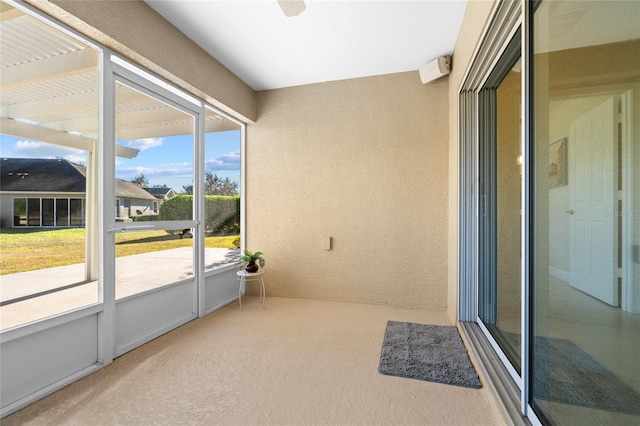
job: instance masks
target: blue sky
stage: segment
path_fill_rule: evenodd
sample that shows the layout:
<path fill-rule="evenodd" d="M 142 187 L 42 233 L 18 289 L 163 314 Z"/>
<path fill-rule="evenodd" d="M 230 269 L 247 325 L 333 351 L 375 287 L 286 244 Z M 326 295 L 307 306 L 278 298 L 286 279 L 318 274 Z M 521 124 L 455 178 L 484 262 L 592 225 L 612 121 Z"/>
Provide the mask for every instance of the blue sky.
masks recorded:
<path fill-rule="evenodd" d="M 117 142 L 118 144 L 141 150 L 134 159 L 116 157 L 116 177 L 125 180 L 130 180 L 142 173 L 149 181 L 151 186 L 165 184 L 178 192 L 182 191 L 182 186 L 192 184 L 193 164 L 193 135 L 162 137 Z M 240 133 L 237 129 L 232 131 L 214 132 L 205 134 L 205 170 L 212 172 L 223 178 L 227 177 L 233 181 L 240 182 Z M 83 151 L 36 141 L 22 139 L 6 135 L 0 135 L 0 157 L 9 158 L 52 158 L 61 157 L 76 163 L 84 164 L 87 156 Z"/>

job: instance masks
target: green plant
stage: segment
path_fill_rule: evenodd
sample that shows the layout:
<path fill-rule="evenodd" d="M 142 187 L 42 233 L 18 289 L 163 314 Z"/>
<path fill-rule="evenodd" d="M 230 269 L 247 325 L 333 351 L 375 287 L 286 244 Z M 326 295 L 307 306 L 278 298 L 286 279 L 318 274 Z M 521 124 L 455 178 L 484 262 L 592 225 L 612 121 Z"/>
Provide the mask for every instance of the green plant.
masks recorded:
<path fill-rule="evenodd" d="M 265 261 L 263 257 L 262 258 L 263 253 L 258 251 L 254 253 L 246 249 L 245 248 L 244 255 L 240 258 L 240 262 L 251 262 L 258 263 L 260 267 L 264 267 L 265 263 Z"/>
<path fill-rule="evenodd" d="M 240 236 L 237 236 L 233 239 L 232 244 L 235 248 L 240 248 L 241 245 Z"/>

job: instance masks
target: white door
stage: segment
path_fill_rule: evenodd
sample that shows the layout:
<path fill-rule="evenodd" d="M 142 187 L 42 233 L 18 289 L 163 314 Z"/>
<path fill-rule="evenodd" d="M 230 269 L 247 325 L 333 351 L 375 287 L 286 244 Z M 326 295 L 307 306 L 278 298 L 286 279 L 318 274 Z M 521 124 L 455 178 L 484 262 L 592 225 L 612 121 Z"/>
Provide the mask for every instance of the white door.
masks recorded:
<path fill-rule="evenodd" d="M 615 271 L 617 255 L 615 227 L 615 200 L 617 199 L 614 149 L 615 131 L 615 100 L 613 97 L 580 117 L 571 123 L 568 151 L 569 162 L 570 210 L 566 213 L 570 213 L 570 285 L 611 305 L 618 305 L 617 282 Z"/>
<path fill-rule="evenodd" d="M 105 265 L 112 275 L 115 296 L 113 356 L 118 356 L 143 344 L 197 317 L 199 302 L 198 280 L 202 273 L 202 265 L 198 260 L 198 245 L 202 243 L 199 223 L 196 219 L 198 201 L 193 199 L 162 220 L 144 221 L 116 221 L 116 217 L 108 217 L 113 236 L 106 248 L 114 257 L 113 267 Z M 109 193 L 114 197 L 122 193 L 135 195 L 121 198 L 129 217 L 136 209 L 133 199 L 151 200 L 151 194 L 126 180 L 127 173 L 143 164 L 150 181 L 156 174 L 168 177 L 183 176 L 186 182 L 195 181 L 197 175 L 195 155 L 197 142 L 196 127 L 200 113 L 196 106 L 147 80 L 113 63 L 115 82 L 115 147 L 150 143 L 154 146 L 146 151 L 146 146 L 138 150 L 146 153 L 127 157 L 111 158 L 115 179 Z M 177 248 L 173 243 L 171 236 L 191 230 L 195 238 L 187 240 Z M 130 112 L 131 105 L 144 105 L 142 111 Z M 135 162 L 139 157 L 144 157 L 144 163 Z M 171 171 L 167 174 L 161 173 L 168 167 Z"/>

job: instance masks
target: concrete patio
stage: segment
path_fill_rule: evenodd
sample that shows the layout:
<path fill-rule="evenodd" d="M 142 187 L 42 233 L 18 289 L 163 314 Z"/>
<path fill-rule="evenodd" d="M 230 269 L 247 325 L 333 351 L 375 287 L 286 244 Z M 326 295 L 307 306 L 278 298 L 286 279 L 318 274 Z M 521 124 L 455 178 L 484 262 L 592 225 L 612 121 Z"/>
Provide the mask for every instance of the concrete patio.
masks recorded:
<path fill-rule="evenodd" d="M 0 276 L 0 329 L 5 329 L 92 304 L 98 302 L 98 281 L 83 282 L 84 263 Z M 187 279 L 192 276 L 193 251 L 191 247 L 186 247 L 116 258 L 116 299 L 122 298 L 175 282 Z M 209 248 L 205 250 L 205 271 L 236 262 L 240 256 L 239 249 Z M 40 294 L 37 298 L 29 296 Z M 55 290 L 66 287 L 62 290 Z"/>

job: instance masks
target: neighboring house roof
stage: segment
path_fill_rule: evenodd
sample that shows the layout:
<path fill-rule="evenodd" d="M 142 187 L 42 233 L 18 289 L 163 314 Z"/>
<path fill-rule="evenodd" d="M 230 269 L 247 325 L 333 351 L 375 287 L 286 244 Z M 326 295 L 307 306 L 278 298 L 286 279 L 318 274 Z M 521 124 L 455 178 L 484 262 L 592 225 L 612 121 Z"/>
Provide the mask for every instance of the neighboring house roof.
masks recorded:
<path fill-rule="evenodd" d="M 167 199 L 173 197 L 175 194 L 173 190 L 173 189 L 166 187 L 148 187 L 144 189 L 159 199 Z"/>
<path fill-rule="evenodd" d="M 46 159 L 1 158 L 0 163 L 0 191 L 23 191 L 46 192 L 86 192 L 85 176 L 67 160 Z"/>
<path fill-rule="evenodd" d="M 130 182 L 124 181 L 125 180 L 116 179 L 116 186 L 115 190 L 117 198 L 130 198 L 137 199 L 150 200 L 157 201 L 157 198 L 148 192 L 143 188 L 136 185 Z"/>
<path fill-rule="evenodd" d="M 0 163 L 0 191 L 25 192 L 69 192 L 84 193 L 86 189 L 86 168 L 62 159 L 1 158 Z M 155 200 L 157 198 L 144 189 L 132 183 L 117 179 L 115 191 L 118 198 L 127 198 L 147 200 Z"/>

